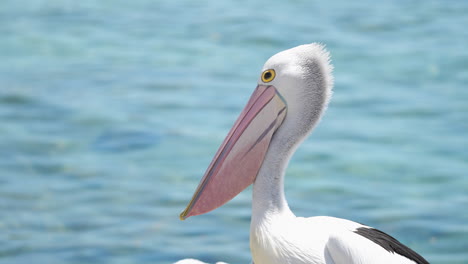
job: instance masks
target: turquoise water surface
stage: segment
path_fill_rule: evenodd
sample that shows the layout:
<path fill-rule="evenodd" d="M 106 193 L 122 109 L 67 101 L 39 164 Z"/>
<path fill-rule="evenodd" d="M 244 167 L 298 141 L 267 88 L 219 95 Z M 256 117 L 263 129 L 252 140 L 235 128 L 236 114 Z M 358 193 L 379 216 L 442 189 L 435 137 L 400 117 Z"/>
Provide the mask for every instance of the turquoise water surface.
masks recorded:
<path fill-rule="evenodd" d="M 159 0 L 111 1 L 34 0 L 26 1 L 2 0 L 0 8 L 0 263 L 169 263 L 191 256 L 207 262 L 249 263 L 249 235 L 251 188 L 246 190 L 225 206 L 208 214 L 179 222 L 178 215 L 185 207 L 216 150 L 255 87 L 263 62 L 274 53 L 304 43 L 323 42 L 330 50 L 335 68 L 335 93 L 326 115 L 314 133 L 298 150 L 287 171 L 286 194 L 292 210 L 299 216 L 328 215 L 346 218 L 382 229 L 407 244 L 433 263 L 468 263 L 468 1 L 324 1 L 163 1 Z"/>

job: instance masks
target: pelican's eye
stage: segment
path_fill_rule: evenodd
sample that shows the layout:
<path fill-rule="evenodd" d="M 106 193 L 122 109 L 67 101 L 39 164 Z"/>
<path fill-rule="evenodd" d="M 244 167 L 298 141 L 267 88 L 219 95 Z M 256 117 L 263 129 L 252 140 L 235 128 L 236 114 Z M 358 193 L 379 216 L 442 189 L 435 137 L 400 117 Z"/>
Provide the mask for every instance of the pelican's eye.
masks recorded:
<path fill-rule="evenodd" d="M 268 69 L 270 70 L 265 70 L 262 74 L 261 78 L 264 83 L 266 83 L 270 82 L 275 78 L 276 74 L 274 70 L 272 69 Z"/>

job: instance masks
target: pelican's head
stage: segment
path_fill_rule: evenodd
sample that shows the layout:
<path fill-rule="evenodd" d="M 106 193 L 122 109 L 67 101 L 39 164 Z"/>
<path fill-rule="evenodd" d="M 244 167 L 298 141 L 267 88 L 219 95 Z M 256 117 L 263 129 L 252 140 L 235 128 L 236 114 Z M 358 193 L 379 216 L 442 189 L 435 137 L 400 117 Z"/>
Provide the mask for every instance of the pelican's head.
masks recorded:
<path fill-rule="evenodd" d="M 264 65 L 258 81 L 258 86 L 267 85 L 274 86 L 278 94 L 282 96 L 287 106 L 287 115 L 283 123 L 275 134 L 281 133 L 281 136 L 275 136 L 275 140 L 280 140 L 285 144 L 298 144 L 307 136 L 319 120 L 327 106 L 332 93 L 333 80 L 332 73 L 332 67 L 329 61 L 329 54 L 322 45 L 313 43 L 314 44 L 303 45 L 277 53 L 268 60 Z"/>
<path fill-rule="evenodd" d="M 292 149 L 300 143 L 309 133 L 317 123 L 327 106 L 331 93 L 333 82 L 331 73 L 332 67 L 329 62 L 329 55 L 321 44 L 303 45 L 275 54 L 264 65 L 258 81 L 258 85 L 250 99 L 219 149 L 201 181 L 191 201 L 180 217 L 184 219 L 190 216 L 202 214 L 213 210 L 227 202 L 248 186 L 253 183 L 272 141 L 288 149 Z"/>

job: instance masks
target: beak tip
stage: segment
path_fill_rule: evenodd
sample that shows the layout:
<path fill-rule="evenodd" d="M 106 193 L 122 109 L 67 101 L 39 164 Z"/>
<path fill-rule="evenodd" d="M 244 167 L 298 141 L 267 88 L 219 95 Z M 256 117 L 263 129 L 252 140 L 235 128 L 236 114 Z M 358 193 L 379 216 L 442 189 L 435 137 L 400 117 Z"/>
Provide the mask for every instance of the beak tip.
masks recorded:
<path fill-rule="evenodd" d="M 186 220 L 188 218 L 187 213 L 187 209 L 186 209 L 179 215 L 179 219 L 182 221 Z"/>

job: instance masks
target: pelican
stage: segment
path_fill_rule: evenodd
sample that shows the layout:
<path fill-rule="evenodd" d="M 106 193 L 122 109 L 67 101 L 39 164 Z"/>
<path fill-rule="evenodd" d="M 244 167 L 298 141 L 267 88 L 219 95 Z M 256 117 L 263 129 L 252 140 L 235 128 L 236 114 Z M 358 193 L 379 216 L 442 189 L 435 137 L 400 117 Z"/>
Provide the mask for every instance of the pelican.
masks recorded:
<path fill-rule="evenodd" d="M 319 122 L 326 109 L 332 93 L 333 80 L 329 54 L 321 44 L 313 43 L 306 45 L 302 45 L 276 54 L 266 61 L 262 69 L 257 86 L 247 104 L 215 155 L 186 209 L 179 216 L 183 220 L 191 216 L 203 214 L 222 206 L 251 184 L 253 185 L 252 211 L 250 233 L 250 245 L 253 262 L 259 264 L 309 263 L 316 264 L 393 264 L 419 264 L 428 263 L 424 258 L 388 234 L 368 226 L 348 220 L 325 216 L 317 216 L 308 218 L 296 217 L 289 207 L 284 194 L 284 177 L 286 168 L 293 153 Z"/>

